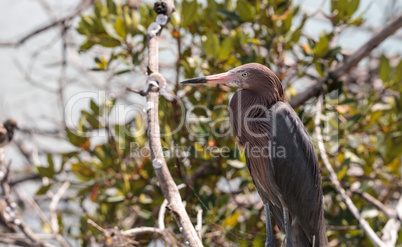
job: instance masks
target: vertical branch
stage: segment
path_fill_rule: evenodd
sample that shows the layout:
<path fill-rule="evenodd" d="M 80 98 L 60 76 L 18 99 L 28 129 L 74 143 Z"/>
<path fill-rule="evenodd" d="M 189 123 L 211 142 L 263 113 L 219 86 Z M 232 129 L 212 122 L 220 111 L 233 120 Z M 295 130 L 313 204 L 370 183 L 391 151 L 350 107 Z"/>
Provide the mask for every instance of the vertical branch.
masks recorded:
<path fill-rule="evenodd" d="M 160 187 L 168 203 L 167 207 L 171 210 L 180 230 L 182 232 L 187 245 L 192 246 L 202 246 L 202 243 L 198 237 L 197 233 L 186 211 L 177 187 L 171 175 L 162 152 L 162 147 L 160 139 L 160 130 L 158 114 L 159 89 L 156 85 L 150 84 L 150 89 L 147 98 L 148 133 L 152 162 Z M 156 3 L 155 5 L 158 16 L 156 22 L 152 23 L 148 29 L 148 67 L 153 73 L 157 73 L 159 68 L 158 63 L 158 42 L 161 30 L 166 23 L 161 23 L 157 20 L 164 15 L 168 18 L 174 10 L 174 5 L 173 0 L 164 0 L 160 3 Z"/>
<path fill-rule="evenodd" d="M 374 246 L 379 247 L 385 246 L 385 245 L 370 226 L 368 222 L 360 215 L 359 211 L 351 199 L 346 193 L 345 189 L 341 185 L 338 179 L 336 174 L 331 165 L 327 154 L 325 148 L 321 131 L 320 123 L 322 104 L 323 100 L 321 95 L 318 99 L 317 108 L 317 113 L 314 120 L 316 137 L 317 139 L 317 143 L 319 150 L 321 158 L 325 167 L 329 173 L 329 177 L 331 181 L 334 185 L 336 190 L 353 215 L 358 220 L 361 227 L 373 244 Z"/>

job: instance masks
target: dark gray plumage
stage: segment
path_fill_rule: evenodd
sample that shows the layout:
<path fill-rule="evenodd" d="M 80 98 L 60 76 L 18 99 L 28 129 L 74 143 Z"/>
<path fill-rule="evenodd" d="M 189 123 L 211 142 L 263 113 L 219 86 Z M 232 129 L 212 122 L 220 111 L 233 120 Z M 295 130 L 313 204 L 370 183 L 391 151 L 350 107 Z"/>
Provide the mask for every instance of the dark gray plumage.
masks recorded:
<path fill-rule="evenodd" d="M 218 83 L 241 89 L 235 93 L 230 102 L 230 122 L 240 144 L 244 146 L 247 166 L 250 171 L 254 183 L 264 203 L 267 220 L 267 237 L 266 246 L 274 246 L 273 232 L 269 223 L 271 211 L 279 227 L 286 235 L 286 246 L 328 246 L 328 241 L 326 235 L 326 230 L 323 207 L 321 181 L 317 157 L 312 143 L 301 121 L 286 100 L 281 82 L 273 72 L 261 64 L 252 63 L 241 66 L 222 74 L 192 79 L 182 82 L 191 84 L 206 83 Z"/>

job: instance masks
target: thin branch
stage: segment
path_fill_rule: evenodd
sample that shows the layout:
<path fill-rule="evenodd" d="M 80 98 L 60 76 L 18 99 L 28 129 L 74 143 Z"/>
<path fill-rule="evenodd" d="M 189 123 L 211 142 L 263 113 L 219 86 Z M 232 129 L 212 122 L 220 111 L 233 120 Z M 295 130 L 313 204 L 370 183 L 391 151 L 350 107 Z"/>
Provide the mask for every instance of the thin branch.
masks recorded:
<path fill-rule="evenodd" d="M 364 192 L 358 189 L 351 188 L 350 190 L 354 193 L 355 193 L 359 195 L 368 202 L 386 214 L 388 218 L 392 219 L 393 218 L 397 218 L 398 216 L 396 210 L 392 208 L 385 205 L 381 202 L 366 192 Z"/>
<path fill-rule="evenodd" d="M 385 226 L 384 226 L 382 239 L 387 246 L 395 246 L 398 238 L 398 234 L 401 227 L 401 223 L 402 209 L 402 198 L 400 198 L 396 207 L 396 211 L 398 216 L 397 218 L 393 218 L 388 221 Z"/>
<path fill-rule="evenodd" d="M 147 112 L 148 122 L 148 133 L 151 157 L 156 176 L 160 184 L 159 185 L 165 197 L 168 202 L 168 206 L 171 210 L 180 230 L 182 232 L 187 245 L 192 246 L 203 246 L 188 215 L 183 204 L 180 194 L 167 166 L 166 161 L 163 155 L 160 137 L 160 130 L 158 114 L 158 108 L 160 92 L 157 86 L 150 84 L 150 90 L 147 96 L 147 102 L 148 108 Z M 153 73 L 157 73 L 159 70 L 158 42 L 161 31 L 166 23 L 160 26 L 155 22 L 150 25 L 148 36 L 148 67 Z M 155 7 L 158 7 L 160 16 L 164 12 L 166 18 L 168 18 L 174 9 L 174 2 L 171 0 L 163 0 L 162 3 L 155 3 Z M 163 5 L 167 6 L 167 10 L 163 10 Z"/>
<path fill-rule="evenodd" d="M 329 225 L 328 224 L 327 229 L 335 231 L 344 231 L 355 230 L 360 229 L 360 227 L 355 225 L 347 226 L 341 226 Z"/>
<path fill-rule="evenodd" d="M 142 90 L 138 90 L 134 88 L 126 88 L 127 91 L 132 92 L 138 94 L 142 96 L 146 96 L 147 92 L 145 92 Z"/>
<path fill-rule="evenodd" d="M 301 105 L 309 99 L 315 96 L 317 96 L 322 89 L 324 85 L 330 81 L 333 81 L 330 83 L 335 83 L 342 75 L 346 74 L 349 70 L 355 66 L 375 48 L 383 41 L 388 37 L 398 30 L 402 25 L 402 14 L 396 18 L 392 21 L 386 24 L 380 31 L 375 34 L 364 44 L 356 51 L 351 55 L 349 56 L 335 68 L 329 72 L 329 76 L 316 81 L 316 83 L 308 88 L 304 91 L 298 94 L 292 98 L 289 102 L 291 106 L 295 108 Z"/>
<path fill-rule="evenodd" d="M 62 196 L 66 191 L 70 185 L 70 180 L 66 180 L 62 185 L 57 192 L 53 197 L 49 207 L 51 218 L 51 228 L 56 237 L 60 244 L 64 246 L 64 247 L 68 247 L 69 245 L 63 237 L 61 236 L 58 223 L 57 211 L 56 213 L 57 206 Z"/>
<path fill-rule="evenodd" d="M 202 238 L 202 216 L 203 210 L 201 209 L 199 209 L 197 213 L 197 221 L 196 230 L 198 234 L 198 236 L 201 240 Z"/>
<path fill-rule="evenodd" d="M 158 223 L 159 229 L 163 230 L 165 229 L 164 218 L 168 201 L 165 199 L 161 205 L 158 216 Z"/>
<path fill-rule="evenodd" d="M 11 190 L 8 181 L 9 171 L 10 173 L 9 165 L 5 165 L 4 154 L 4 148 L 0 148 L 0 174 L 1 172 L 0 181 L 0 186 L 2 189 L 3 196 L 5 201 L 7 205 L 6 212 L 8 216 L 9 222 L 11 224 L 17 229 L 21 231 L 26 237 L 27 244 L 30 244 L 31 246 L 36 245 L 46 247 L 54 246 L 45 242 L 37 236 L 35 234 L 27 225 L 19 213 L 17 206 L 11 194 Z"/>
<path fill-rule="evenodd" d="M 38 204 L 36 203 L 34 199 L 29 196 L 26 196 L 26 199 L 28 202 L 35 210 L 36 211 L 43 222 L 48 225 L 48 226 L 51 230 L 51 224 L 43 212 L 40 208 Z"/>
<path fill-rule="evenodd" d="M 130 236 L 131 237 L 139 234 L 154 233 L 161 234 L 161 235 L 165 234 L 165 231 L 161 229 L 154 227 L 137 227 L 139 228 L 135 228 L 124 231 L 122 231 L 122 234 L 126 236 Z"/>
<path fill-rule="evenodd" d="M 158 223 L 159 229 L 164 230 L 165 228 L 164 220 L 166 209 L 168 205 L 168 201 L 165 199 L 161 205 L 160 210 L 158 216 Z M 179 190 L 187 186 L 185 184 L 181 184 L 176 187 L 179 189 Z"/>
<path fill-rule="evenodd" d="M 9 183 L 9 184 L 11 187 L 24 182 L 28 181 L 41 179 L 40 175 L 35 173 L 30 174 L 26 175 L 26 176 L 11 180 Z"/>
<path fill-rule="evenodd" d="M 17 47 L 21 45 L 28 40 L 33 37 L 56 26 L 58 26 L 72 19 L 82 12 L 84 10 L 93 4 L 95 0 L 85 0 L 81 2 L 81 3 L 76 9 L 76 10 L 71 13 L 63 18 L 60 19 L 42 27 L 37 29 L 14 42 L 0 42 L 0 46 L 8 46 Z"/>
<path fill-rule="evenodd" d="M 385 247 L 385 245 L 373 230 L 370 226 L 368 222 L 363 218 L 361 216 L 357 208 L 351 199 L 346 193 L 345 189 L 341 185 L 334 170 L 333 169 L 326 152 L 321 131 L 320 123 L 322 106 L 322 100 L 323 102 L 322 96 L 319 96 L 317 106 L 317 113 L 314 120 L 315 126 L 315 130 L 317 141 L 317 143 L 322 161 L 325 167 L 329 173 L 329 177 L 331 181 L 334 185 L 336 190 L 353 215 L 359 222 L 360 226 L 372 242 L 374 246 L 379 247 Z"/>
<path fill-rule="evenodd" d="M 105 232 L 105 229 L 100 226 L 92 220 L 90 218 L 89 220 L 88 218 L 87 223 L 91 225 L 97 229 L 101 232 L 103 232 L 101 233 Z"/>

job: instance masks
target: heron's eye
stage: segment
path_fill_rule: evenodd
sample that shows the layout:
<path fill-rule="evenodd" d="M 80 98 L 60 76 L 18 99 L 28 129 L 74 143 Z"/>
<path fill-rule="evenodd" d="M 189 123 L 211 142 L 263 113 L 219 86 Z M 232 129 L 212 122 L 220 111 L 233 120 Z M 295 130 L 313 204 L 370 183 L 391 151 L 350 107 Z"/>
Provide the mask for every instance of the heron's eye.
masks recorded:
<path fill-rule="evenodd" d="M 249 77 L 249 73 L 245 71 L 241 73 L 241 75 L 244 79 L 245 78 Z"/>

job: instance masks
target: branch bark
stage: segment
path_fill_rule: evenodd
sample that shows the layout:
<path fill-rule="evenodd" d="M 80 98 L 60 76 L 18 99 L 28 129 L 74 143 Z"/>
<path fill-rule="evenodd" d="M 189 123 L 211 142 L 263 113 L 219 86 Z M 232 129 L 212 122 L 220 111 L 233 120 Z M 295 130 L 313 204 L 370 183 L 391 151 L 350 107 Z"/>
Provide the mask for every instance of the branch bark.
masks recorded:
<path fill-rule="evenodd" d="M 76 10 L 71 13 L 63 18 L 60 19 L 49 24 L 39 28 L 24 36 L 18 40 L 14 42 L 0 42 L 0 47 L 2 46 L 7 47 L 11 46 L 12 47 L 17 47 L 21 45 L 29 39 L 45 31 L 62 24 L 69 21 L 75 17 L 79 14 L 84 10 L 90 6 L 96 1 L 94 0 L 83 0 L 81 4 L 76 8 Z"/>
<path fill-rule="evenodd" d="M 158 115 L 159 89 L 156 85 L 150 84 L 150 88 L 147 99 L 148 135 L 152 162 L 160 187 L 168 203 L 168 207 L 172 212 L 181 232 L 182 231 L 187 246 L 202 246 L 202 242 L 198 237 L 197 233 L 186 211 L 177 187 L 171 175 L 162 152 L 162 147 L 160 139 L 160 129 Z M 149 70 L 156 74 L 159 70 L 158 51 L 158 42 L 163 25 L 160 29 L 155 36 L 149 28 L 148 39 L 148 55 L 149 59 L 148 66 Z M 174 2 L 171 0 L 163 0 L 162 2 L 166 5 L 167 9 L 165 13 L 168 18 L 174 10 Z"/>
<path fill-rule="evenodd" d="M 331 181 L 334 185 L 336 190 L 340 196 L 351 212 L 358 221 L 360 226 L 372 242 L 374 246 L 379 247 L 386 247 L 385 243 L 381 240 L 370 226 L 368 222 L 360 215 L 359 211 L 351 199 L 346 193 L 345 189 L 341 185 L 338 179 L 336 174 L 331 165 L 324 145 L 323 138 L 321 132 L 320 122 L 321 116 L 322 102 L 323 100 L 321 95 L 318 100 L 317 107 L 317 113 L 314 120 L 317 143 L 322 161 L 325 167 L 329 173 L 329 177 Z"/>
<path fill-rule="evenodd" d="M 343 75 L 356 65 L 384 40 L 395 32 L 402 26 L 402 14 L 396 18 L 385 25 L 380 31 L 375 34 L 364 44 L 361 47 L 332 70 L 329 73 L 328 77 L 320 79 L 313 85 L 308 88 L 304 91 L 298 94 L 292 98 L 289 102 L 293 108 L 295 108 L 301 105 L 309 99 L 315 96 L 317 96 L 322 89 L 324 85 L 330 81 L 333 84 Z"/>

